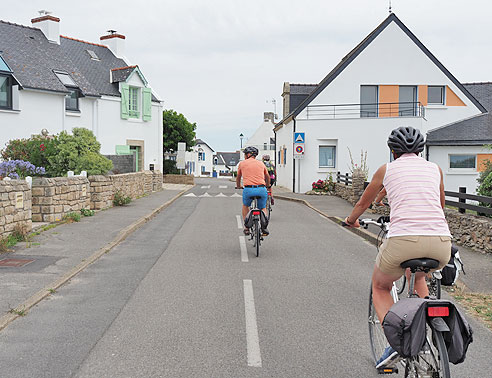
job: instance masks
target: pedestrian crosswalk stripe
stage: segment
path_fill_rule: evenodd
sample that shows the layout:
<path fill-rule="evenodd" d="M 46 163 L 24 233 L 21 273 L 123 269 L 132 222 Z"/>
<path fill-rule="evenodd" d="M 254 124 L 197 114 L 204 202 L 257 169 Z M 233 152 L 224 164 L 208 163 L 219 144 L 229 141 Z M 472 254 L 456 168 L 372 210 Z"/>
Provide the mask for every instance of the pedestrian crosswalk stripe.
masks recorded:
<path fill-rule="evenodd" d="M 228 197 L 222 193 L 219 193 L 219 194 L 214 197 Z"/>
<path fill-rule="evenodd" d="M 205 185 L 200 187 L 203 189 L 208 189 L 212 186 L 208 185 Z"/>
<path fill-rule="evenodd" d="M 188 193 L 190 194 L 185 195 L 185 197 L 195 197 L 197 196 L 193 193 Z"/>
<path fill-rule="evenodd" d="M 227 185 L 219 185 L 219 188 L 222 189 L 227 188 Z"/>

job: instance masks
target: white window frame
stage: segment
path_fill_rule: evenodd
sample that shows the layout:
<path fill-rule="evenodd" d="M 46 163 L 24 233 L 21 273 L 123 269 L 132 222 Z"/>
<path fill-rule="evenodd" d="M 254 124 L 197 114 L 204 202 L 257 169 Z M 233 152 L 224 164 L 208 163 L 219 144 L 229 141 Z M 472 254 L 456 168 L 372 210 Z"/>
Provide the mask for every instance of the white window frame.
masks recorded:
<path fill-rule="evenodd" d="M 128 114 L 129 118 L 136 118 L 136 119 L 140 118 L 140 109 L 139 105 L 140 93 L 140 88 L 138 87 L 133 86 L 129 86 L 128 103 Z M 132 97 L 135 96 L 135 98 Z"/>
<path fill-rule="evenodd" d="M 336 168 L 337 159 L 336 154 L 337 150 L 337 146 L 335 145 L 319 145 L 318 148 L 318 167 L 321 168 L 325 169 L 326 168 L 332 168 L 332 169 Z M 333 156 L 333 165 L 331 166 L 328 165 L 324 166 L 321 165 L 320 158 L 319 156 L 321 148 L 325 148 L 326 147 L 332 148 L 334 149 Z"/>
<path fill-rule="evenodd" d="M 428 93 L 427 94 L 427 104 L 433 106 L 443 106 L 445 103 L 445 97 L 446 87 L 441 85 L 429 85 L 427 89 Z M 442 90 L 442 98 L 441 102 L 430 102 L 429 99 L 429 88 L 441 88 Z"/>
<path fill-rule="evenodd" d="M 451 172 L 464 172 L 462 173 L 471 172 L 477 172 L 477 154 L 475 153 L 457 153 L 453 154 L 448 154 L 448 171 Z M 475 158 L 475 167 L 471 168 L 452 168 L 451 165 L 451 156 L 474 156 Z"/>

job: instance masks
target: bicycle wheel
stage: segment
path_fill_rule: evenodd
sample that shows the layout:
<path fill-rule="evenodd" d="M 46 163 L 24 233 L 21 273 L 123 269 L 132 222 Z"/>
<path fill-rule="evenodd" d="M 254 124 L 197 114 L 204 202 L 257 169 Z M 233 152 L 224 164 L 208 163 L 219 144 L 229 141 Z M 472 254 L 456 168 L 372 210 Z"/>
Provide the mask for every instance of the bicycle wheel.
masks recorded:
<path fill-rule="evenodd" d="M 406 276 L 405 274 L 396 281 L 395 280 L 395 285 L 397 289 L 397 293 L 400 300 L 402 298 L 402 294 L 404 294 L 407 281 Z"/>
<path fill-rule="evenodd" d="M 450 378 L 449 358 L 443 336 L 440 331 L 433 330 L 427 326 L 427 339 L 422 350 L 417 357 L 414 358 L 411 364 L 407 364 L 405 370 L 405 377 L 412 378 L 422 377 L 443 378 Z"/>
<path fill-rule="evenodd" d="M 268 215 L 267 216 L 268 220 L 270 220 L 272 208 L 271 201 L 271 196 L 268 196 L 267 203 L 267 211 Z"/>
<path fill-rule="evenodd" d="M 382 327 L 381 322 L 376 314 L 372 299 L 372 283 L 371 285 L 369 300 L 368 320 L 369 332 L 370 344 L 371 350 L 375 365 L 382 355 L 385 349 L 389 345 L 388 343 Z"/>
<path fill-rule="evenodd" d="M 261 238 L 261 231 L 259 223 L 259 220 L 255 220 L 254 225 L 255 240 L 256 252 L 256 256 L 259 257 L 260 246 Z"/>

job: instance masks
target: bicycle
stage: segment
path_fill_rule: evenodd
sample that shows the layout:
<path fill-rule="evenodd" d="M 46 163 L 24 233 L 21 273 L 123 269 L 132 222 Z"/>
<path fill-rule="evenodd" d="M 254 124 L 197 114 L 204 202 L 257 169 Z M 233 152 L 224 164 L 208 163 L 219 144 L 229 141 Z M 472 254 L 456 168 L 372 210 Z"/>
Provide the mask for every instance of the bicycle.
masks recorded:
<path fill-rule="evenodd" d="M 398 364 L 404 368 L 404 377 L 413 378 L 450 378 L 449 361 L 448 355 L 442 332 L 443 317 L 446 313 L 447 307 L 438 307 L 428 306 L 426 320 L 426 340 L 421 350 L 415 357 L 402 358 L 392 366 L 377 369 L 380 374 L 387 374 L 398 373 Z M 368 321 L 371 350 L 375 365 L 388 344 L 382 325 L 376 314 L 372 299 L 372 284 L 371 286 L 369 300 Z M 401 264 L 402 268 L 410 268 L 410 279 L 408 287 L 408 298 L 419 297 L 414 291 L 415 275 L 418 271 L 427 273 L 438 266 L 437 260 L 423 258 L 408 260 Z M 380 227 L 381 231 L 378 240 L 387 233 L 389 217 L 380 217 L 377 221 L 370 219 L 359 220 L 360 225 L 366 228 L 370 224 Z M 391 294 L 395 303 L 400 299 L 406 285 L 406 279 L 404 278 L 393 283 Z"/>
<path fill-rule="evenodd" d="M 272 195 L 270 191 L 268 191 L 267 204 L 266 206 L 267 210 L 267 216 L 268 220 L 270 220 L 272 209 Z"/>
<path fill-rule="evenodd" d="M 263 239 L 261 228 L 261 209 L 259 209 L 257 205 L 257 200 L 261 197 L 253 196 L 252 199 L 253 199 L 250 208 L 250 216 L 253 217 L 252 221 L 252 225 L 250 235 L 250 240 L 253 240 L 254 246 L 256 249 L 256 256 L 259 257 L 260 248 L 261 242 Z"/>

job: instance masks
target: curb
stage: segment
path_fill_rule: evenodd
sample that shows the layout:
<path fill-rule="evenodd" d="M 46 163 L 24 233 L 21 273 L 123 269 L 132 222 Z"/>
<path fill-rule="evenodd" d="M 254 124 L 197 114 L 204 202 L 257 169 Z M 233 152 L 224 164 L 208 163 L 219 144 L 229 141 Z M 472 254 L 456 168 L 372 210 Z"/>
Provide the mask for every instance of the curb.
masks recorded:
<path fill-rule="evenodd" d="M 185 189 L 169 200 L 155 209 L 150 213 L 121 230 L 113 241 L 104 246 L 62 276 L 45 287 L 30 297 L 23 303 L 12 310 L 24 313 L 46 298 L 51 295 L 53 290 L 56 290 L 97 260 L 102 256 L 110 251 L 124 240 L 131 234 L 163 210 L 169 206 L 190 189 Z M 13 321 L 22 315 L 10 312 L 0 318 L 0 332 Z"/>
<path fill-rule="evenodd" d="M 304 204 L 305 205 L 310 208 L 324 217 L 341 226 L 343 219 L 336 216 L 331 216 L 325 213 L 313 206 L 306 200 L 294 198 L 286 196 L 283 196 L 279 194 L 274 194 L 275 198 Z M 357 228 L 347 227 L 346 229 L 362 237 L 373 244 L 377 246 L 377 236 L 361 228 Z"/>

